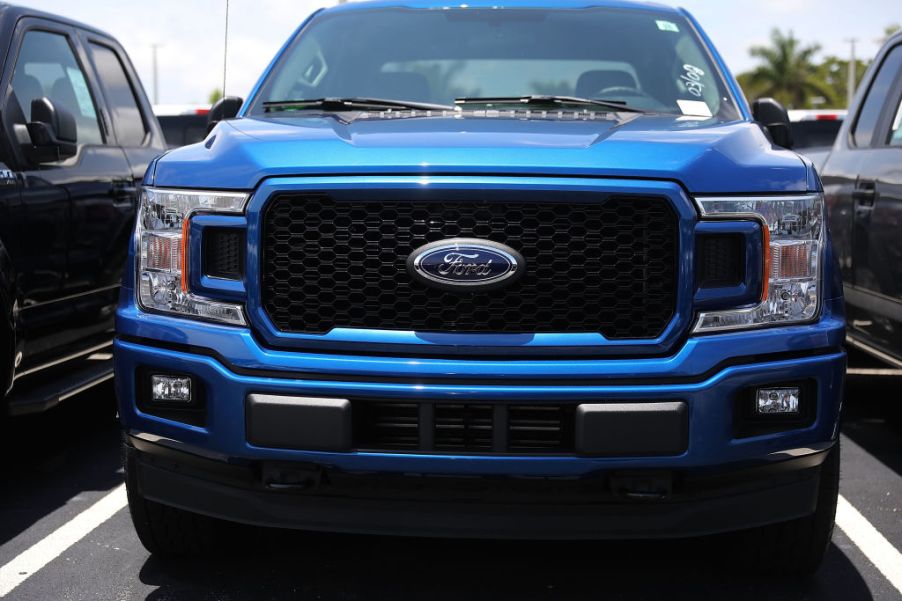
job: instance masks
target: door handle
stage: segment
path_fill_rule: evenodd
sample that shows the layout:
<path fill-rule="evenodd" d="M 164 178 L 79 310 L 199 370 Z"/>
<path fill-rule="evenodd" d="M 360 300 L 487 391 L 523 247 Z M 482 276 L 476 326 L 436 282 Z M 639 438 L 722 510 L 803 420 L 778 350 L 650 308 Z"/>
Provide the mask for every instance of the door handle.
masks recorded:
<path fill-rule="evenodd" d="M 117 200 L 123 200 L 136 198 L 138 189 L 137 186 L 126 184 L 114 184 L 110 192 L 110 195 Z"/>
<path fill-rule="evenodd" d="M 860 181 L 856 183 L 855 188 L 852 193 L 852 197 L 855 202 L 857 208 L 868 209 L 873 208 L 877 195 L 875 182 L 871 181 Z"/>

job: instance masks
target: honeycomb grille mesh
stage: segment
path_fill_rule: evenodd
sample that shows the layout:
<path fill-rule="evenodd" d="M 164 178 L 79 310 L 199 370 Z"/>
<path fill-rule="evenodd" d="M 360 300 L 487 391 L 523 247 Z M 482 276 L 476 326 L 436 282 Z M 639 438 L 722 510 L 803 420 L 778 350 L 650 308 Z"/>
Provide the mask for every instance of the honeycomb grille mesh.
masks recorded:
<path fill-rule="evenodd" d="M 284 194 L 273 197 L 265 208 L 262 232 L 262 305 L 277 329 L 292 333 L 324 333 L 336 327 L 451 332 L 520 333 L 600 332 L 609 339 L 657 338 L 672 319 L 676 301 L 677 217 L 665 198 L 611 197 L 590 202 L 479 202 L 430 200 L 392 201 L 338 201 L 324 195 Z M 457 292 L 432 289 L 411 278 L 404 264 L 410 253 L 425 243 L 455 237 L 483 238 L 511 246 L 525 257 L 526 271 L 521 280 L 504 289 L 487 292 Z"/>

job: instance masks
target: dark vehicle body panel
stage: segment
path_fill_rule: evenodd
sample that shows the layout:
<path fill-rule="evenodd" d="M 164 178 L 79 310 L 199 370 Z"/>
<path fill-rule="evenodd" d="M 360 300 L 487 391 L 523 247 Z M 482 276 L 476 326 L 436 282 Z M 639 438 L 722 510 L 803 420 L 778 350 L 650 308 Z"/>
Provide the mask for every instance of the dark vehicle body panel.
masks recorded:
<path fill-rule="evenodd" d="M 11 342 L 0 358 L 5 371 L 9 365 L 9 386 L 18 375 L 26 375 L 36 368 L 81 354 L 112 338 L 114 310 L 134 222 L 138 186 L 151 160 L 163 151 L 162 136 L 131 63 L 117 41 L 105 33 L 79 23 L 23 7 L 0 5 L 0 46 L 4 51 L 0 81 L 3 134 L 0 138 L 0 237 L 2 241 L 2 311 L 10 326 L 4 337 Z M 96 110 L 101 143 L 79 143 L 75 156 L 54 162 L 39 164 L 27 157 L 17 142 L 15 127 L 22 127 L 31 99 L 17 99 L 12 82 L 23 38 L 30 32 L 46 32 L 64 36 L 83 76 Z M 134 96 L 141 108 L 146 137 L 138 146 L 121 145 L 96 67 L 90 44 L 102 45 L 116 54 L 133 88 Z"/>
<path fill-rule="evenodd" d="M 864 77 L 853 105 L 822 171 L 822 176 L 838 260 L 844 281 L 850 340 L 876 352 L 892 363 L 902 365 L 902 147 L 890 145 L 888 140 L 902 94 L 902 36 L 896 35 L 887 42 Z M 868 112 L 869 140 L 855 139 L 859 129 L 865 127 L 864 112 Z"/>

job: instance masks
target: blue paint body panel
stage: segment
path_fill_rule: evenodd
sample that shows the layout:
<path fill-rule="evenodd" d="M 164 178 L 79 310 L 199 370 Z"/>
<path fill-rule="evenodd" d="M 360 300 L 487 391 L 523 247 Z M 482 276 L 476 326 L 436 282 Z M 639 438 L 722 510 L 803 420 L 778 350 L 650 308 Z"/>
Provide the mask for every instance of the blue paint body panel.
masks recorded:
<path fill-rule="evenodd" d="M 300 462 L 353 472 L 574 477 L 616 470 L 705 470 L 767 464 L 827 448 L 836 439 L 845 363 L 842 289 L 829 240 L 824 254 L 820 312 L 812 323 L 703 335 L 690 334 L 699 311 L 756 304 L 763 281 L 762 229 L 756 220 L 701 221 L 692 198 L 697 195 L 790 194 L 822 191 L 813 166 L 791 151 L 775 147 L 749 115 L 748 105 L 722 60 L 692 17 L 680 10 L 697 29 L 736 100 L 740 118 L 729 122 L 655 114 L 588 120 L 523 119 L 438 116 L 344 121 L 328 115 L 257 118 L 244 116 L 218 124 L 205 143 L 174 150 L 152 163 L 144 182 L 157 187 L 246 191 L 250 196 L 244 216 L 197 215 L 192 221 L 189 243 L 189 282 L 194 293 L 244 305 L 248 327 L 235 327 L 145 312 L 136 307 L 133 248 L 117 315 L 116 378 L 121 418 L 126 431 L 231 463 Z M 676 218 L 679 240 L 677 299 L 671 322 L 656 339 L 610 340 L 597 333 L 474 334 L 337 328 L 323 335 L 286 333 L 275 327 L 261 303 L 261 242 L 265 204 L 277 193 L 333 192 L 363 196 L 372 191 L 409 195 L 416 191 L 499 191 L 515 197 L 523 191 L 559 191 L 650 196 L 665 199 Z M 494 455 L 489 453 L 335 452 L 260 447 L 247 442 L 245 398 L 250 394 L 363 399 L 505 403 L 683 401 L 688 406 L 688 443 L 685 452 L 666 456 Z M 754 387 L 801 381 L 811 383 L 817 415 L 803 427 L 745 437 L 734 435 L 734 399 Z M 207 417 L 202 426 L 144 413 L 136 401 L 146 369 L 192 375 L 204 391 Z M 715 290 L 697 290 L 694 247 L 697 234 L 731 233 L 742 237 L 748 278 L 738 286 Z M 247 248 L 243 279 L 229 282 L 201 275 L 202 235 L 208 226 L 246 230 Z M 329 10 L 350 11 L 385 6 L 431 9 L 443 6 L 432 0 L 396 0 L 343 5 Z M 564 0 L 552 3 L 557 8 L 604 6 L 638 10 L 675 10 L 632 2 Z M 548 1 L 511 0 L 505 6 L 550 6 Z M 495 6 L 496 0 L 474 0 L 469 6 Z"/>

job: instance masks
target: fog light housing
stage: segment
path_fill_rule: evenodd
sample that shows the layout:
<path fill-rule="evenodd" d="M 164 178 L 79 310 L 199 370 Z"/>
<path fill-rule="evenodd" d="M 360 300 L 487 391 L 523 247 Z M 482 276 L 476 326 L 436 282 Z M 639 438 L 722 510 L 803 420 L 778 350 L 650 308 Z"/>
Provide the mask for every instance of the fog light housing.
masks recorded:
<path fill-rule="evenodd" d="M 758 388 L 756 392 L 756 401 L 755 410 L 757 415 L 799 415 L 801 390 L 799 387 L 779 387 L 777 388 Z"/>
<path fill-rule="evenodd" d="M 192 378 L 185 376 L 178 376 L 157 374 L 153 374 L 150 379 L 151 389 L 151 401 L 157 403 L 177 403 L 190 404 L 192 401 Z"/>

